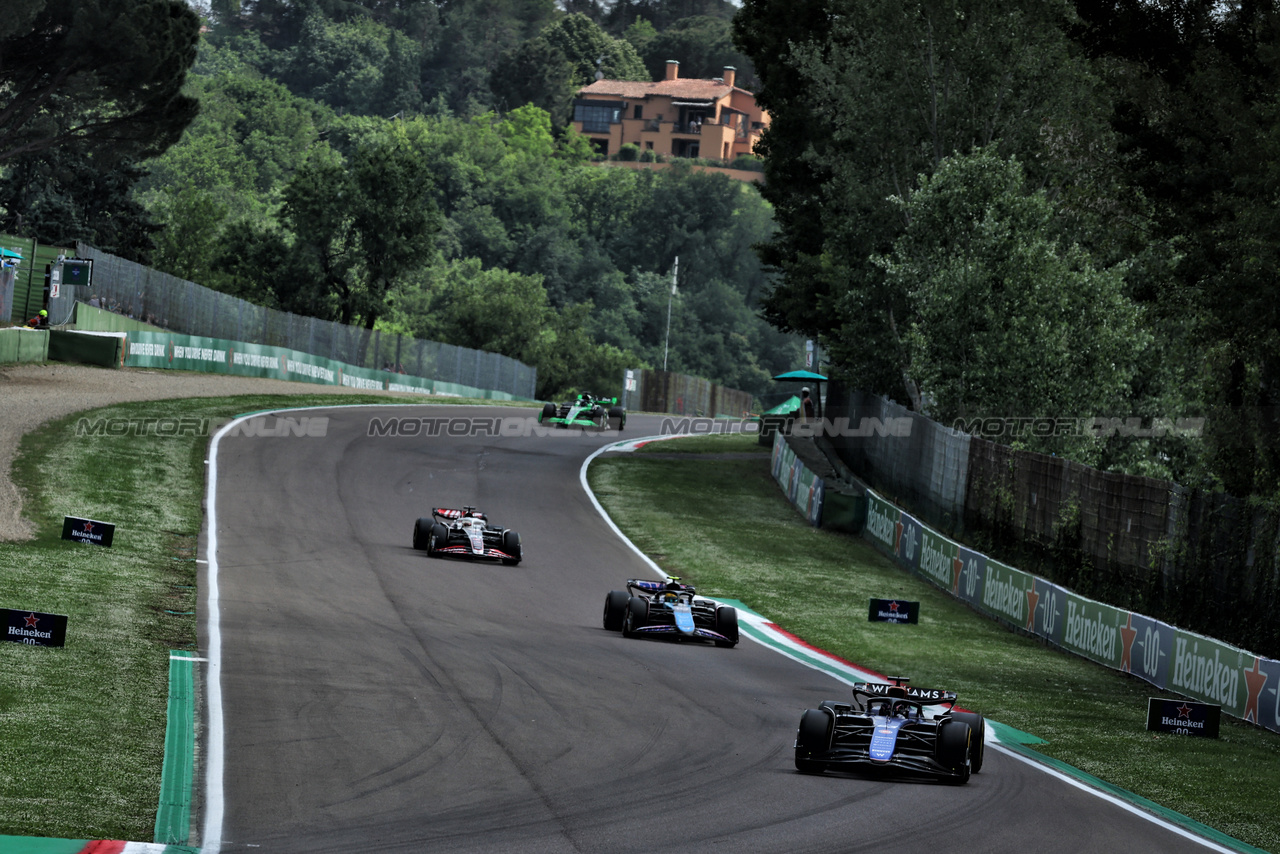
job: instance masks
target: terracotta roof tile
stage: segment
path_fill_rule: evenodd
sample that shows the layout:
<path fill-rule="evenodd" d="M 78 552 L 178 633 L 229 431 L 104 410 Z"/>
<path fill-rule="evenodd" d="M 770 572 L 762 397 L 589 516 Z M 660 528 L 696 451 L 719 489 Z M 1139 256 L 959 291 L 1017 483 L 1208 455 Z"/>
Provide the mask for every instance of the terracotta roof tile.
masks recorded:
<path fill-rule="evenodd" d="M 666 80 L 655 82 L 606 80 L 597 81 L 580 90 L 579 96 L 610 96 L 636 99 L 648 96 L 667 96 L 676 98 L 702 100 L 712 100 L 727 96 L 737 87 L 730 87 L 719 81 L 700 79 L 686 79 Z"/>

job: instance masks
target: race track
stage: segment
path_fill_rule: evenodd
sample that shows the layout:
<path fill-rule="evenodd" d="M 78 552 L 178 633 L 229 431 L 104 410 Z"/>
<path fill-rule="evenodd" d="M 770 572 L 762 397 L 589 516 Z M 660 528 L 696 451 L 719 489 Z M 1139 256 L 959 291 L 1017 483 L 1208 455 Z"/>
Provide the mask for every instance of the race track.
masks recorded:
<path fill-rule="evenodd" d="M 578 480 L 582 460 L 617 433 L 511 437 L 383 437 L 367 435 L 370 418 L 470 415 L 527 417 L 533 410 L 433 406 L 315 410 L 296 415 L 329 417 L 325 436 L 228 436 L 218 445 L 216 518 L 221 702 L 212 719 L 226 733 L 222 783 L 207 788 L 201 806 L 222 811 L 204 850 L 283 852 L 783 852 L 928 851 L 1077 853 L 1105 848 L 1133 854 L 1207 850 L 1198 844 L 991 749 L 984 770 L 965 787 L 796 774 L 791 746 L 801 710 L 826 697 L 847 696 L 847 686 L 746 639 L 735 649 L 625 638 L 600 628 L 602 599 L 629 577 L 654 577 L 596 513 Z M 429 558 L 409 547 L 413 521 L 434 506 L 473 504 L 522 535 L 526 560 L 519 566 Z M 624 437 L 656 433 L 658 418 L 632 416 Z M 203 602 L 202 649 L 208 645 L 208 602 Z"/>

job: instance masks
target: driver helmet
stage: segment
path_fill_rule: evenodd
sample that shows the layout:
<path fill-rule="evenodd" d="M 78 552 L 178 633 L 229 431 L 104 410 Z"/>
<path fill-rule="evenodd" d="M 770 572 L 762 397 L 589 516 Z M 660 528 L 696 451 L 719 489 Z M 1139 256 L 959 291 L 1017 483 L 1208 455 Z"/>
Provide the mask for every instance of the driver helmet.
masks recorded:
<path fill-rule="evenodd" d="M 39 311 L 39 316 L 43 317 L 47 317 L 48 315 L 48 311 L 43 309 Z"/>

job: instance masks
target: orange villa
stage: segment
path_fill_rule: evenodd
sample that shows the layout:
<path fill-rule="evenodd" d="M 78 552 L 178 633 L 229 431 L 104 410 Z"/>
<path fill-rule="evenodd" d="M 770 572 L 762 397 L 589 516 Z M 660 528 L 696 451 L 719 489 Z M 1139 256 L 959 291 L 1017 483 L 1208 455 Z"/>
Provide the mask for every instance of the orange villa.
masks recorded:
<path fill-rule="evenodd" d="M 751 152 L 763 129 L 769 125 L 769 113 L 758 107 L 752 93 L 735 86 L 736 69 L 727 66 L 721 79 L 679 79 L 679 62 L 667 61 L 666 79 L 658 82 L 599 80 L 582 89 L 574 103 L 574 127 L 590 139 L 601 154 L 615 154 L 622 146 L 633 142 L 643 151 L 680 157 L 698 157 L 728 161 Z"/>

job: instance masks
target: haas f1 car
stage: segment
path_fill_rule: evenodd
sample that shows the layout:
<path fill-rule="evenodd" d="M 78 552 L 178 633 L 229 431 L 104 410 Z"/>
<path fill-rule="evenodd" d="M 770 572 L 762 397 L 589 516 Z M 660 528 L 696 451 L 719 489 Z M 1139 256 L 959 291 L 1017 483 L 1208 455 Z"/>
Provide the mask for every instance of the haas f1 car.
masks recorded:
<path fill-rule="evenodd" d="M 853 703 L 828 700 L 802 714 L 795 743 L 795 765 L 800 772 L 818 774 L 828 771 L 879 772 L 907 777 L 928 778 L 962 785 L 983 767 L 985 720 L 980 714 L 953 710 L 957 696 L 954 692 L 908 687 L 906 677 L 889 677 L 893 684 L 857 683 L 852 687 Z M 926 707 L 945 706 L 943 711 L 929 716 Z"/>
<path fill-rule="evenodd" d="M 431 556 L 451 555 L 460 557 L 500 559 L 506 565 L 516 565 L 522 560 L 522 548 L 519 534 L 512 530 L 490 525 L 485 515 L 470 505 L 460 509 L 434 508 L 431 517 L 419 518 L 415 524 L 413 536 L 413 549 L 426 551 Z"/>
<path fill-rule="evenodd" d="M 682 584 L 673 576 L 666 582 L 631 579 L 627 581 L 626 591 L 611 591 L 604 602 L 603 627 L 611 631 L 621 631 L 625 637 L 642 637 L 649 636 L 713 641 L 717 647 L 733 647 L 740 641 L 736 609 L 696 595 L 694 586 Z"/>
<path fill-rule="evenodd" d="M 597 398 L 590 394 L 579 394 L 575 400 L 561 404 L 545 403 L 538 417 L 539 422 L 543 424 L 553 424 L 561 428 L 573 427 L 596 428 L 600 430 L 608 429 L 616 424 L 615 429 L 620 432 L 626 424 L 626 410 L 618 404 L 617 398 Z"/>

